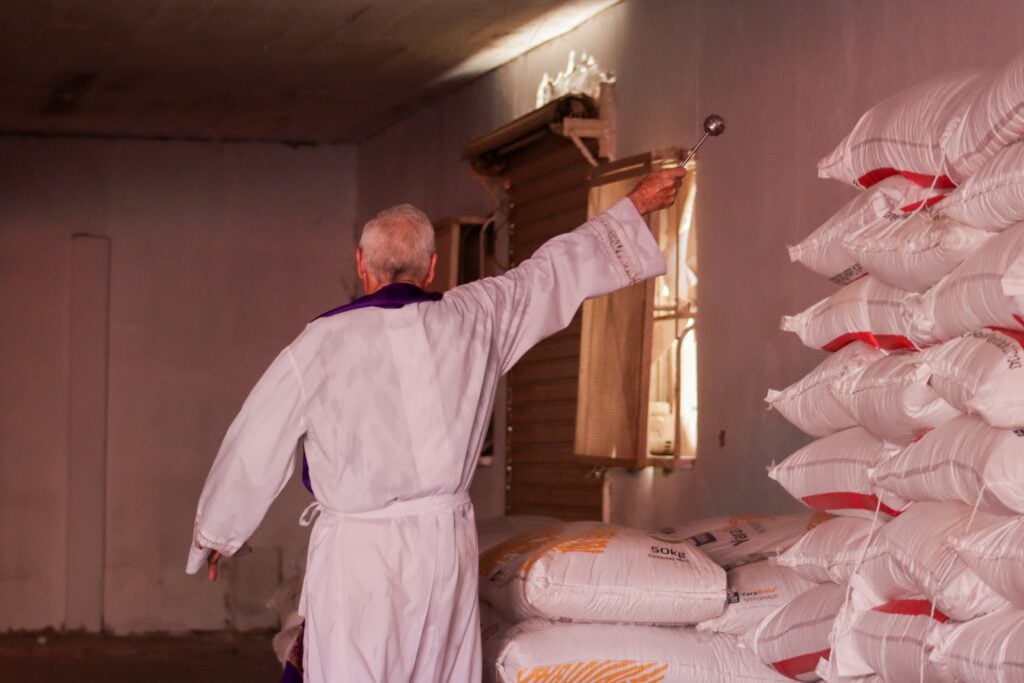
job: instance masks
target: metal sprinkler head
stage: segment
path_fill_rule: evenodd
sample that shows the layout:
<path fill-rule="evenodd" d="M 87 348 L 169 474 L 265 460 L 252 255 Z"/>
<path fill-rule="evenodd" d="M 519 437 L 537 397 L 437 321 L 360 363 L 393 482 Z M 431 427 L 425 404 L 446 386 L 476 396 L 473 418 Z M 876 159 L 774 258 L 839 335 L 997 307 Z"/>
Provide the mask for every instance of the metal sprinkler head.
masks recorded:
<path fill-rule="evenodd" d="M 716 114 L 711 114 L 704 121 L 703 128 L 707 135 L 714 136 L 721 135 L 725 129 L 725 122 L 723 117 Z"/>
<path fill-rule="evenodd" d="M 704 121 L 703 126 L 705 133 L 701 139 L 689 152 L 680 165 L 685 166 L 693 157 L 701 146 L 709 136 L 717 136 L 722 134 L 725 129 L 725 122 L 723 117 L 717 114 L 713 114 L 706 117 Z"/>

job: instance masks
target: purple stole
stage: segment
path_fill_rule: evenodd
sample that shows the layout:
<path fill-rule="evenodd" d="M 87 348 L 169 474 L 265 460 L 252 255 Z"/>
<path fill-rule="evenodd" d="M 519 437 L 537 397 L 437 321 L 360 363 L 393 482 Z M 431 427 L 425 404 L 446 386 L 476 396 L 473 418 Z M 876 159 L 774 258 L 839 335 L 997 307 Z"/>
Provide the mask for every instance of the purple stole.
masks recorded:
<path fill-rule="evenodd" d="M 321 314 L 317 319 L 328 317 L 352 310 L 369 307 L 392 308 L 401 308 L 408 304 L 439 301 L 443 298 L 443 293 L 427 292 L 414 285 L 406 283 L 394 283 L 385 286 L 372 294 L 358 298 L 347 304 Z"/>

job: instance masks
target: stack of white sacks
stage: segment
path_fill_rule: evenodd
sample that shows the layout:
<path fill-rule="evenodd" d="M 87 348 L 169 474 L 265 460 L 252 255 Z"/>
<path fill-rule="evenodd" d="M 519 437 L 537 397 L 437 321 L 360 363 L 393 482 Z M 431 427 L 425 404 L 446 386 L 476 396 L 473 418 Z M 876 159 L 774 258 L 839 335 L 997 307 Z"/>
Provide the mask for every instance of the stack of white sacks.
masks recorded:
<path fill-rule="evenodd" d="M 481 619 L 484 638 L 484 679 L 503 683 L 633 681 L 733 683 L 788 680 L 778 671 L 789 671 L 810 658 L 812 670 L 822 649 L 828 647 L 828 629 L 808 622 L 807 615 L 835 614 L 844 596 L 840 586 L 822 585 L 768 559 L 799 542 L 808 532 L 832 516 L 811 512 L 780 516 L 754 515 L 708 519 L 656 531 L 644 531 L 596 522 L 565 523 L 543 518 L 507 518 L 481 523 Z M 750 648 L 739 647 L 740 638 L 748 640 Z"/>
<path fill-rule="evenodd" d="M 843 287 L 833 295 L 782 323 L 808 346 L 834 352 L 806 377 L 766 399 L 779 413 L 816 440 L 771 468 L 769 475 L 810 508 L 838 515 L 814 529 L 777 560 L 812 582 L 830 581 L 839 596 L 814 597 L 824 616 L 833 619 L 830 639 L 814 669 L 827 681 L 1024 681 L 1024 142 L 1024 54 L 999 71 L 952 74 L 912 88 L 870 109 L 840 146 L 819 165 L 819 174 L 861 187 L 861 193 L 790 252 L 792 258 Z"/>

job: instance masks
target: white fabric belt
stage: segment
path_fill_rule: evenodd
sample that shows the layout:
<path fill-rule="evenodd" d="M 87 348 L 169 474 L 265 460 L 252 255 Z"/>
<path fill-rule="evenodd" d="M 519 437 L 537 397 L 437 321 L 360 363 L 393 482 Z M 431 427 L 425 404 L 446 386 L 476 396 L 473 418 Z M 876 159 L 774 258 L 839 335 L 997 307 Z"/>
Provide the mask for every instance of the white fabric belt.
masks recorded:
<path fill-rule="evenodd" d="M 471 502 L 469 494 L 465 492 L 460 493 L 440 495 L 402 501 L 397 501 L 379 509 L 360 512 L 341 512 L 328 507 L 317 501 L 312 502 L 302 513 L 299 521 L 301 526 L 309 526 L 320 514 L 329 515 L 352 519 L 380 519 L 404 517 L 421 515 L 461 506 Z"/>

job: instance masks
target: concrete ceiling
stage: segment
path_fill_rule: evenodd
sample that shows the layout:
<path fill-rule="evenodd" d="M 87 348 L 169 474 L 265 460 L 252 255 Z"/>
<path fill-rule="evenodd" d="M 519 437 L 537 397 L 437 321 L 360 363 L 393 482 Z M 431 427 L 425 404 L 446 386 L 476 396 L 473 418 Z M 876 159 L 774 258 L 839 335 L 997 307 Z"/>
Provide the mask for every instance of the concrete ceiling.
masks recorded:
<path fill-rule="evenodd" d="M 0 0 L 0 133 L 308 142 L 357 142 L 379 132 L 420 105 L 570 29 L 619 0 Z"/>

